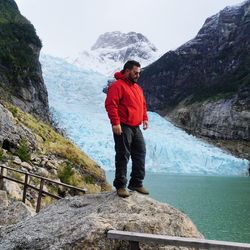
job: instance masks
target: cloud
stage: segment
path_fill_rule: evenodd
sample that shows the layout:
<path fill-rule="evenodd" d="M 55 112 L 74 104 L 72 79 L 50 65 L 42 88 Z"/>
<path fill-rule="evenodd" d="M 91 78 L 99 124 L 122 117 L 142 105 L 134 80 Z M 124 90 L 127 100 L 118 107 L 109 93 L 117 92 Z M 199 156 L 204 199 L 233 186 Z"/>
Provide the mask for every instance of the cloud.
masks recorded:
<path fill-rule="evenodd" d="M 104 0 L 72 0 L 15 0 L 22 14 L 33 24 L 36 29 L 37 33 L 43 42 L 43 51 L 54 56 L 65 57 L 78 53 L 83 50 L 88 49 L 94 44 L 99 35 L 109 31 L 118 31 L 127 32 L 132 31 L 139 32 L 146 36 L 160 51 L 165 52 L 176 49 L 176 48 L 194 37 L 202 26 L 206 18 L 215 14 L 226 6 L 238 3 L 244 0 L 206 0 L 202 1 L 198 0 L 190 0 L 186 1 L 180 0 Z"/>

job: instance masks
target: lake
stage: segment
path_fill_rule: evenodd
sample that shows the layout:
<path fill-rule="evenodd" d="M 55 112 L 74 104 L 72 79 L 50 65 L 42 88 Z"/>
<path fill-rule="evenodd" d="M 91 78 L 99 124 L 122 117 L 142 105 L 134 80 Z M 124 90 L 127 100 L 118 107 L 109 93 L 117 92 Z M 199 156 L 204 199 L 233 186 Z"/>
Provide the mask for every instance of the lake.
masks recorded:
<path fill-rule="evenodd" d="M 250 243 L 250 177 L 236 177 L 206 176 L 195 176 L 169 175 L 165 173 L 146 173 L 146 177 L 144 183 L 147 188 L 150 192 L 151 197 L 161 202 L 167 203 L 173 206 L 188 215 L 206 239 L 231 241 Z M 114 173 L 113 171 L 106 171 L 107 180 L 112 184 Z"/>

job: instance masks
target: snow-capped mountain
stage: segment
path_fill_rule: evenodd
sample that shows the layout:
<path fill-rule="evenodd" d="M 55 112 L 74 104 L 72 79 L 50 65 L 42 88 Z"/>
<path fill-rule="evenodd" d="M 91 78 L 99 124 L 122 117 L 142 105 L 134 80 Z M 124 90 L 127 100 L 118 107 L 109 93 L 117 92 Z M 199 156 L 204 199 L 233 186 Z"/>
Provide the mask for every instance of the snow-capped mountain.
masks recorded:
<path fill-rule="evenodd" d="M 121 68 L 127 60 L 136 60 L 140 62 L 143 68 L 144 67 L 153 62 L 159 58 L 159 53 L 156 47 L 143 35 L 135 32 L 123 33 L 119 31 L 109 32 L 100 35 L 95 43 L 89 51 L 85 50 L 81 52 L 75 57 L 68 58 L 67 61 L 77 66 L 82 69 L 89 70 L 101 73 L 107 76 L 111 76 L 116 71 L 121 69 Z"/>
<path fill-rule="evenodd" d="M 65 128 L 70 138 L 74 141 L 105 170 L 114 170 L 114 144 L 111 126 L 104 107 L 104 101 L 106 96 L 102 91 L 102 87 L 106 84 L 107 78 L 101 74 L 81 69 L 61 59 L 43 55 L 41 58 L 44 80 L 48 89 L 50 106 L 56 111 L 57 118 L 61 121 L 60 125 Z M 188 134 L 154 112 L 149 112 L 149 121 L 150 126 L 148 130 L 143 131 L 145 138 L 147 150 L 146 167 L 149 172 L 159 172 L 185 174 L 212 175 L 247 175 L 249 161 L 237 158 Z"/>

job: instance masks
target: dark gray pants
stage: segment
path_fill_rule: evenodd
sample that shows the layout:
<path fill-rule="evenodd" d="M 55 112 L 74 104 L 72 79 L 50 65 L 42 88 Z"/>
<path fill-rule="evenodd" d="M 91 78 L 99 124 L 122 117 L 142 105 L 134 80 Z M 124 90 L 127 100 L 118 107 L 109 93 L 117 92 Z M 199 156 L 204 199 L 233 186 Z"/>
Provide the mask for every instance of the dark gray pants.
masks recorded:
<path fill-rule="evenodd" d="M 115 188 L 125 188 L 127 183 L 127 166 L 130 156 L 132 160 L 132 169 L 130 177 L 129 186 L 134 187 L 141 187 L 143 180 L 145 176 L 145 163 L 146 149 L 144 139 L 141 131 L 139 126 L 134 127 L 122 124 L 121 125 L 123 133 L 120 135 L 113 134 L 115 143 L 115 149 L 116 153 L 115 158 L 115 168 L 116 166 L 115 179 L 113 183 Z"/>

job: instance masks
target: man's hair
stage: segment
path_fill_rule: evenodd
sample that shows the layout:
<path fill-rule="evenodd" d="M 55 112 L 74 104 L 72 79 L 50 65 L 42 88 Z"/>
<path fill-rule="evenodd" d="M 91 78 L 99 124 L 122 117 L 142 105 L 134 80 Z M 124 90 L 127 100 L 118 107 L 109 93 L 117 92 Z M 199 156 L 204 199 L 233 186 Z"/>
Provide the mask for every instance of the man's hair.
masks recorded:
<path fill-rule="evenodd" d="M 127 69 L 131 70 L 134 66 L 141 67 L 140 63 L 136 61 L 132 60 L 130 60 L 126 62 L 123 68 L 123 72 L 124 71 Z"/>

